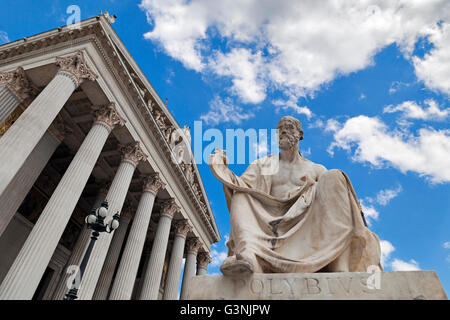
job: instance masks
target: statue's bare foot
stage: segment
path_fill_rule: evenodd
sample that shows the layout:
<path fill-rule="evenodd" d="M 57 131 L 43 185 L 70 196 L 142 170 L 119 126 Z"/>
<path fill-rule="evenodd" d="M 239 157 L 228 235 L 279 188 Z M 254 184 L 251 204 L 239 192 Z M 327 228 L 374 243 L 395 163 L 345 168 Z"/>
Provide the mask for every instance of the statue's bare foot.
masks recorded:
<path fill-rule="evenodd" d="M 243 257 L 242 255 L 238 254 L 235 256 L 230 256 L 225 259 L 220 268 L 221 272 L 226 276 L 246 275 L 254 273 L 253 272 L 254 268 L 251 262 Z"/>

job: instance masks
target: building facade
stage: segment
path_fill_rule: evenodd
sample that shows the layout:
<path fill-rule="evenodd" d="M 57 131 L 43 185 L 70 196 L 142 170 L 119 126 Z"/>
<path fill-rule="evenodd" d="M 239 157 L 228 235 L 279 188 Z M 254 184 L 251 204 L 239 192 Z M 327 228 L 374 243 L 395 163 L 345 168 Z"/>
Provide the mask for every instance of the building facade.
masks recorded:
<path fill-rule="evenodd" d="M 82 21 L 77 27 L 65 26 L 0 46 L 0 299 L 63 299 L 90 241 L 91 230 L 86 228 L 85 217 L 105 199 L 109 202 L 108 219 L 120 212 L 120 227 L 112 233 L 102 233 L 95 244 L 81 282 L 78 295 L 81 300 L 132 299 L 177 299 L 184 257 L 185 261 L 180 298 L 185 298 L 187 285 L 192 276 L 205 273 L 210 259 L 210 246 L 221 239 L 190 146 L 189 128 L 179 126 L 114 31 L 108 14 Z"/>

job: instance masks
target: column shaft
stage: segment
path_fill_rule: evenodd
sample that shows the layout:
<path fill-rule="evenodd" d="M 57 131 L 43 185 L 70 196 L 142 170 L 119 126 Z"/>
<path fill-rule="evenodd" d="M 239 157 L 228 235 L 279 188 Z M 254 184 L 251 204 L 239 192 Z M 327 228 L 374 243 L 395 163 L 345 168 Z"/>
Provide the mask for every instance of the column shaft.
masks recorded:
<path fill-rule="evenodd" d="M 1 85 L 0 88 L 0 123 L 1 123 L 6 120 L 6 119 L 16 108 L 20 103 L 20 100 L 9 90 L 7 86 Z"/>
<path fill-rule="evenodd" d="M 86 137 L 43 211 L 41 215 L 0 287 L 0 299 L 31 299 L 58 243 L 91 173 L 110 132 L 110 128 L 100 123 L 95 123 Z M 0 154 L 0 158 L 9 153 L 5 152 Z M 3 137 L 0 141 L 0 150 L 2 145 Z M 0 166 L 4 164 L 0 160 Z"/>
<path fill-rule="evenodd" d="M 155 193 L 148 191 L 144 191 L 141 197 L 127 241 L 120 263 L 111 292 L 109 299 L 114 300 L 129 300 L 131 297 L 137 274 L 140 260 L 145 242 L 148 228 L 155 198 Z"/>
<path fill-rule="evenodd" d="M 193 252 L 188 252 L 186 259 L 183 276 L 181 292 L 180 297 L 181 301 L 186 299 L 190 281 L 193 276 L 195 276 L 196 270 L 196 266 L 197 254 Z"/>
<path fill-rule="evenodd" d="M 0 174 L 2 178 L 0 181 L 0 195 L 4 192 L 37 144 L 71 95 L 76 87 L 76 82 L 66 73 L 58 72 L 51 82 L 45 88 L 34 100 L 12 126 L 8 130 L 0 140 Z"/>
<path fill-rule="evenodd" d="M 182 262 L 184 251 L 186 237 L 181 235 L 176 235 L 175 237 L 174 244 L 172 250 L 168 272 L 165 286 L 163 300 L 177 300 L 179 285 L 180 278 L 181 274 Z"/>
<path fill-rule="evenodd" d="M 129 223 L 129 219 L 121 216 L 120 223 L 120 227 L 114 232 L 102 270 L 92 299 L 95 300 L 107 300 L 109 291 L 113 277 L 115 269 L 117 265 L 121 249 L 125 238 L 126 232 L 128 228 Z"/>
<path fill-rule="evenodd" d="M 33 150 L 8 187 L 2 195 L 0 195 L 0 237 L 5 230 L 33 185 L 48 162 L 50 158 L 60 143 L 60 141 L 54 137 L 47 131 Z"/>
<path fill-rule="evenodd" d="M 68 262 L 62 272 L 61 278 L 53 296 L 53 300 L 60 300 L 64 299 L 65 295 L 71 287 L 73 283 L 66 283 L 72 274 L 66 272 L 68 267 L 75 266 L 80 266 L 83 257 L 89 244 L 92 232 L 92 230 L 87 228 L 85 223 L 74 247 Z M 100 193 L 96 198 L 94 203 L 93 208 L 99 208 L 102 202 L 105 198 L 106 194 Z M 87 216 L 90 213 L 86 213 Z"/>
<path fill-rule="evenodd" d="M 208 270 L 199 266 L 197 268 L 197 274 L 198 276 L 205 275 L 206 275 L 207 271 Z"/>
<path fill-rule="evenodd" d="M 108 251 L 112 238 L 112 234 L 104 232 L 99 237 L 94 247 L 81 282 L 79 292 L 79 296 L 80 300 L 91 300 L 95 291 Z M 126 161 L 122 161 L 112 183 L 106 198 L 108 200 L 109 204 L 108 214 L 110 218 L 117 212 L 121 212 L 132 177 L 135 169 L 134 165 Z M 119 226 L 120 229 L 123 226 Z M 119 232 L 117 230 L 113 232 Z"/>
<path fill-rule="evenodd" d="M 172 219 L 173 218 L 166 215 L 161 215 L 153 243 L 150 259 L 146 271 L 145 269 L 144 279 L 139 300 L 157 300 L 162 274 L 169 236 Z"/>

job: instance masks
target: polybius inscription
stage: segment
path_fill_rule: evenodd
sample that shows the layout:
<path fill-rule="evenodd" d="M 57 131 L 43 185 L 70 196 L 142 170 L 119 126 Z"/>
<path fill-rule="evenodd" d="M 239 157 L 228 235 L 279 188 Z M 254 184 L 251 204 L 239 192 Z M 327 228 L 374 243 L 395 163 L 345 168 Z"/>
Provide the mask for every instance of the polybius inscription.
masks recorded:
<path fill-rule="evenodd" d="M 188 299 L 198 300 L 205 299 L 274 300 L 343 299 L 448 299 L 434 271 L 411 271 L 409 272 L 384 272 L 364 273 L 360 272 L 348 273 L 343 272 L 339 273 L 277 274 L 255 274 L 246 277 L 212 276 L 200 276 L 194 277 L 189 290 Z"/>

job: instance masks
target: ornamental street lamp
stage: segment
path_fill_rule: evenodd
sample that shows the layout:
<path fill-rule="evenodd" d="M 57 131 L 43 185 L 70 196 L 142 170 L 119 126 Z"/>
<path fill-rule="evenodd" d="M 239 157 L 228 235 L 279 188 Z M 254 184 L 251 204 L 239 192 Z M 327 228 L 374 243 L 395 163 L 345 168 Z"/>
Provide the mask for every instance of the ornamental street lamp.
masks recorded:
<path fill-rule="evenodd" d="M 74 300 L 78 298 L 77 296 L 79 284 L 81 283 L 82 277 L 90 257 L 94 244 L 101 232 L 106 232 L 111 233 L 119 227 L 119 216 L 118 212 L 114 215 L 112 220 L 107 224 L 104 223 L 104 219 L 106 218 L 108 211 L 108 203 L 106 199 L 102 203 L 100 207 L 92 210 L 90 215 L 87 216 L 85 220 L 87 224 L 87 228 L 93 230 L 91 237 L 91 240 L 82 260 L 80 267 L 76 276 L 72 283 L 72 287 L 66 295 L 64 300 Z M 77 281 L 78 273 L 80 274 L 78 284 Z"/>

